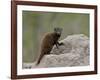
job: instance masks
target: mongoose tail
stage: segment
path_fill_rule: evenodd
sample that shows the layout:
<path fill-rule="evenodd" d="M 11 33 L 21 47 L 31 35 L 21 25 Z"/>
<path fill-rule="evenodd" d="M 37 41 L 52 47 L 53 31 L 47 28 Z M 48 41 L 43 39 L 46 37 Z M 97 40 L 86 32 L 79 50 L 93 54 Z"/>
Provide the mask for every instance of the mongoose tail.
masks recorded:
<path fill-rule="evenodd" d="M 44 55 L 45 54 L 41 54 L 36 64 L 37 66 L 39 64 Z"/>

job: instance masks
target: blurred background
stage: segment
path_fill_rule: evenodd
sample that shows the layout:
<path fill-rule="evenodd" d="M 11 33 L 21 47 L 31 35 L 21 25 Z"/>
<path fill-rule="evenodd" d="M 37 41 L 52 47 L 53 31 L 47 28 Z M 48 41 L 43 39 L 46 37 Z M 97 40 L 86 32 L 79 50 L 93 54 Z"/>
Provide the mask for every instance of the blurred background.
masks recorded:
<path fill-rule="evenodd" d="M 22 52 L 23 50 L 22 56 L 23 54 L 23 62 L 27 63 L 28 62 L 30 63 L 35 61 L 37 57 L 37 56 L 39 53 L 39 51 L 41 40 L 44 34 L 48 32 L 53 32 L 53 31 L 55 27 L 59 27 L 63 28 L 63 30 L 60 40 L 65 38 L 69 35 L 76 34 L 84 34 L 88 36 L 89 38 L 89 14 L 75 13 L 68 13 L 52 12 L 41 12 L 27 11 L 23 11 L 22 14 L 23 29 L 22 33 L 23 37 L 23 48 Z"/>

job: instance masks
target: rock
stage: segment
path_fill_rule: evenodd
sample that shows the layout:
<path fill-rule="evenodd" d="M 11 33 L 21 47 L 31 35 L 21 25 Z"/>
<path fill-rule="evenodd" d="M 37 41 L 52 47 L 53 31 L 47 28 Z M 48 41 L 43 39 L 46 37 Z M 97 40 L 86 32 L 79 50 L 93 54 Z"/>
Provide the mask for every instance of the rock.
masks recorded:
<path fill-rule="evenodd" d="M 36 68 L 41 68 L 56 67 L 62 67 L 77 66 L 84 66 L 89 65 L 89 38 L 83 34 L 78 34 L 74 35 L 70 35 L 66 38 L 65 39 L 60 41 L 61 42 L 65 44 L 58 47 L 60 48 L 58 50 L 56 46 L 53 47 L 53 48 L 49 55 L 45 55 L 38 66 L 34 65 L 31 67 Z"/>

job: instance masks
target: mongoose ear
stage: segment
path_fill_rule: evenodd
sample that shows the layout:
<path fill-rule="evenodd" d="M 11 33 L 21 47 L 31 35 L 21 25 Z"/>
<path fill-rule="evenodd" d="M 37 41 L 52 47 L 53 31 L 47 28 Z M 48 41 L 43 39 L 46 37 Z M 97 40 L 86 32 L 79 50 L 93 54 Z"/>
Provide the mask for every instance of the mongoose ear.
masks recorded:
<path fill-rule="evenodd" d="M 54 28 L 55 33 L 57 30 L 57 28 Z"/>
<path fill-rule="evenodd" d="M 58 27 L 54 28 L 54 31 L 57 32 L 57 31 L 62 32 L 63 29 Z"/>

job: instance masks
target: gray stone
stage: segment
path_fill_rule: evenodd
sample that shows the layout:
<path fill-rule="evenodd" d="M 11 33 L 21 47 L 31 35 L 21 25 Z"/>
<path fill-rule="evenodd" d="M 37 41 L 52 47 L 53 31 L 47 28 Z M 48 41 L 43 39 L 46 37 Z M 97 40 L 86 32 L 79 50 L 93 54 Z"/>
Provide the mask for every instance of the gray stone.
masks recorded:
<path fill-rule="evenodd" d="M 55 45 L 50 53 L 52 54 L 46 55 L 45 55 L 38 66 L 37 67 L 34 62 L 34 65 L 31 67 L 36 68 L 40 68 L 41 66 L 41 68 L 56 67 L 61 67 L 76 66 L 84 66 L 89 65 L 89 38 L 83 34 L 78 34 L 74 35 L 70 35 L 66 38 L 65 39 L 60 41 L 61 42 L 65 44 L 63 45 L 62 45 L 57 48 L 56 47 Z"/>

